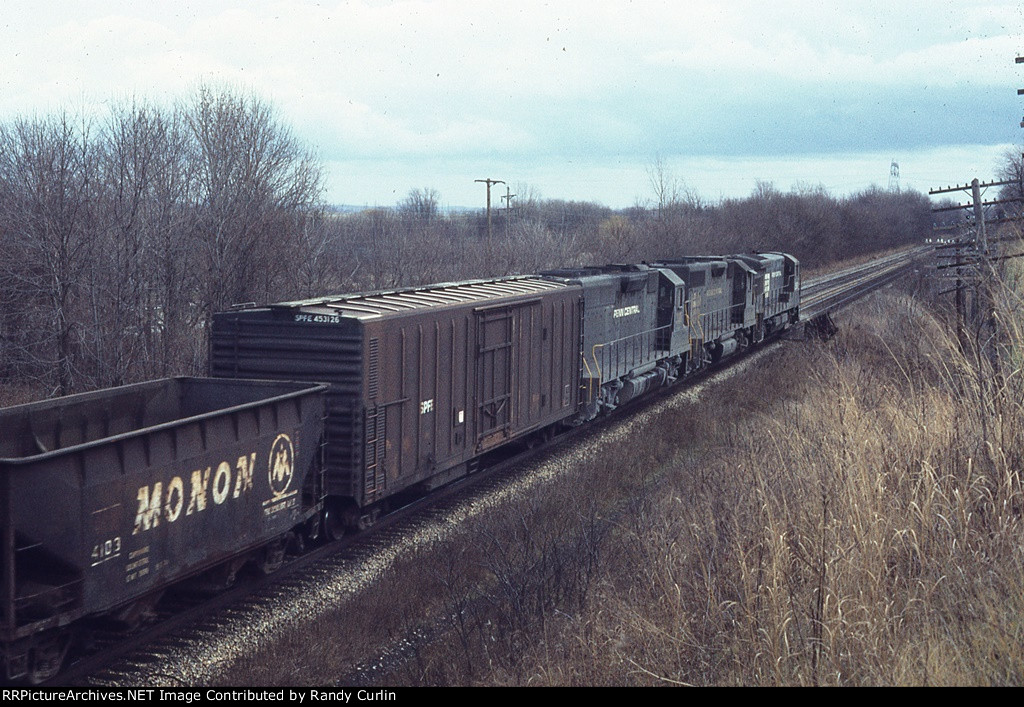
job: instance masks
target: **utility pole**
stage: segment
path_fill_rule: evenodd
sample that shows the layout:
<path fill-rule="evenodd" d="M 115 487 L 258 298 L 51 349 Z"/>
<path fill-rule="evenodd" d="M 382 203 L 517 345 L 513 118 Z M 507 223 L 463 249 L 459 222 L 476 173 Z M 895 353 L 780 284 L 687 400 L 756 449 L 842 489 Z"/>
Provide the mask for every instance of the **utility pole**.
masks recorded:
<path fill-rule="evenodd" d="M 510 189 L 506 184 L 506 195 L 501 198 L 506 201 L 506 217 L 505 221 L 506 229 L 506 240 L 510 237 L 509 229 L 510 231 L 511 211 L 511 201 L 516 195 L 510 193 Z"/>
<path fill-rule="evenodd" d="M 1015 58 L 1015 63 L 1020 64 L 1024 64 L 1024 56 L 1019 56 Z M 1017 90 L 1018 96 L 1024 95 L 1024 87 Z M 1024 169 L 1024 152 L 1021 156 L 1022 169 Z M 1024 129 L 1024 118 L 1023 116 L 1019 126 Z"/>
<path fill-rule="evenodd" d="M 980 187 L 980 183 L 978 179 L 974 178 L 971 183 L 974 215 L 975 219 L 976 231 L 975 241 L 980 245 L 981 254 L 984 257 L 988 255 L 988 246 L 987 239 Z"/>
<path fill-rule="evenodd" d="M 1020 64 L 1024 63 L 1024 56 L 1020 56 L 1015 58 L 1015 63 Z M 1024 88 L 1016 90 L 1018 95 L 1024 95 Z M 1024 117 L 1022 117 L 1022 121 L 1020 123 L 1020 127 L 1024 129 Z M 1022 154 L 1022 158 L 1024 158 L 1024 154 Z"/>
<path fill-rule="evenodd" d="M 959 191 L 970 192 L 972 196 L 972 202 L 933 208 L 932 212 L 973 209 L 974 218 L 974 233 L 964 239 L 958 235 L 952 246 L 952 253 L 948 253 L 950 249 L 947 245 L 937 246 L 937 256 L 940 261 L 936 269 L 954 268 L 956 281 L 955 288 L 955 307 L 957 314 L 957 337 L 962 351 L 967 351 L 968 339 L 964 266 L 972 266 L 973 272 L 970 276 L 975 285 L 973 309 L 977 309 L 978 305 L 980 281 L 985 277 L 985 260 L 988 250 L 984 224 L 985 220 L 983 207 L 987 204 L 981 199 L 981 186 L 998 186 L 998 182 L 982 185 L 976 177 L 968 184 L 929 190 L 930 195 L 945 194 Z"/>
<path fill-rule="evenodd" d="M 989 331 L 982 345 L 989 350 L 990 357 L 994 360 L 996 355 L 995 348 L 990 348 L 995 336 L 995 319 L 992 312 L 993 300 L 991 288 L 994 275 L 993 262 L 1023 255 L 995 255 L 990 251 L 986 228 L 985 207 L 1022 201 L 1018 198 L 983 200 L 982 189 L 1012 184 L 1013 180 L 988 182 L 982 183 L 976 178 L 968 184 L 930 190 L 929 195 L 943 194 L 959 191 L 970 192 L 972 199 L 968 202 L 949 206 L 932 208 L 933 212 L 961 210 L 971 210 L 974 216 L 973 233 L 965 238 L 957 237 L 954 243 L 936 246 L 938 260 L 937 270 L 955 268 L 955 303 L 958 320 L 958 337 L 962 350 L 967 350 L 967 332 L 964 267 L 969 268 L 974 286 L 972 310 L 982 312 L 981 326 Z M 999 243 L 1008 239 L 996 236 L 995 241 Z"/>
<path fill-rule="evenodd" d="M 505 182 L 501 180 L 494 180 L 489 178 L 487 179 L 476 179 L 475 182 L 485 183 L 487 186 L 487 199 L 486 204 L 487 212 L 487 237 L 490 241 L 492 233 L 491 210 L 491 186 L 495 184 L 505 184 Z"/>

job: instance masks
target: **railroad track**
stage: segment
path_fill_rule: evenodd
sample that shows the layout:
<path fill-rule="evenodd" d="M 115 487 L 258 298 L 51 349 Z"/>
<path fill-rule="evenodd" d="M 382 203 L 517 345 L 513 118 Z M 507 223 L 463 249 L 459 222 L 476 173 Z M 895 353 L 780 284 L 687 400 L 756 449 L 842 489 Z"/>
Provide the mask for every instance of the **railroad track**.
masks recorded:
<path fill-rule="evenodd" d="M 280 572 L 265 578 L 247 578 L 240 585 L 201 603 L 179 598 L 177 612 L 162 619 L 159 623 L 129 636 L 103 637 L 94 653 L 82 657 L 53 683 L 57 684 L 142 685 L 192 684 L 211 680 L 211 667 L 220 662 L 227 664 L 254 650 L 264 633 L 280 630 L 291 620 L 316 620 L 310 613 L 331 606 L 360 591 L 387 569 L 390 559 L 416 545 L 447 524 L 455 522 L 482 499 L 491 498 L 509 484 L 509 469 L 523 466 L 557 446 L 575 443 L 589 435 L 599 436 L 623 417 L 613 416 L 603 423 L 581 427 L 547 444 L 504 459 L 497 458 L 484 469 L 382 518 L 370 531 L 318 547 L 289 562 Z M 803 322 L 834 310 L 898 278 L 914 265 L 925 248 L 916 248 L 805 281 L 800 301 Z M 737 355 L 690 381 L 695 384 L 744 358 Z M 635 412 L 657 403 L 657 396 L 628 406 Z M 675 388 L 666 391 L 670 395 L 681 392 Z"/>
<path fill-rule="evenodd" d="M 801 321 L 807 321 L 840 308 L 870 292 L 894 281 L 916 266 L 919 258 L 931 250 L 926 246 L 912 248 L 838 271 L 806 280 L 803 284 L 801 295 Z"/>

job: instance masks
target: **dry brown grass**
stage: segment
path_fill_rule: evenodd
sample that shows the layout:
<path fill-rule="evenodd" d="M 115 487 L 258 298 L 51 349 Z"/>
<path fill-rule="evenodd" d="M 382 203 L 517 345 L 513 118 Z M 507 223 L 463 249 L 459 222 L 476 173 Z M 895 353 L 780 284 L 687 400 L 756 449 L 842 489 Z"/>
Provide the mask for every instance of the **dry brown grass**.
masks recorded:
<path fill-rule="evenodd" d="M 678 487 L 623 536 L 634 564 L 609 575 L 586 613 L 565 629 L 563 661 L 539 662 L 537 672 L 545 683 L 812 685 L 837 684 L 1021 684 L 1024 680 L 1024 497 L 1019 469 L 1024 448 L 1024 382 L 1018 365 L 1021 327 L 1011 324 L 1020 307 L 1003 307 L 1002 318 L 1007 341 L 1000 370 L 972 352 L 962 355 L 944 326 L 912 299 L 885 296 L 852 317 L 839 337 L 809 363 L 809 380 L 801 392 L 733 425 L 732 431 L 708 429 L 724 441 L 716 457 L 677 468 Z"/>

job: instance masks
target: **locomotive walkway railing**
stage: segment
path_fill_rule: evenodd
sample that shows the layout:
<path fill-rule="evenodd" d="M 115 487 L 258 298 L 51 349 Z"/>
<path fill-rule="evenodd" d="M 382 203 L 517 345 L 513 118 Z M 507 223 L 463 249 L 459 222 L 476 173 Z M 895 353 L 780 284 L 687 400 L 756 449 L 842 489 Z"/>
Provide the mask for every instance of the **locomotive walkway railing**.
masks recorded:
<path fill-rule="evenodd" d="M 659 333 L 671 332 L 671 324 L 610 341 L 594 345 L 591 352 L 591 359 L 593 369 L 601 383 L 623 376 L 632 370 L 657 359 L 662 349 L 658 347 Z"/>

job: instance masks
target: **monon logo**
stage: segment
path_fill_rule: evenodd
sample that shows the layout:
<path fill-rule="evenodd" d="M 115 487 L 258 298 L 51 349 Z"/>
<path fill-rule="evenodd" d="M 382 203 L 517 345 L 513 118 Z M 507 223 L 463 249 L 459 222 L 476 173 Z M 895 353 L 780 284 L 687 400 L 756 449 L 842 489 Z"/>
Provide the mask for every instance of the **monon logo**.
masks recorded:
<path fill-rule="evenodd" d="M 137 494 L 138 503 L 134 526 L 133 535 L 158 527 L 162 519 L 169 523 L 175 523 L 180 517 L 205 512 L 211 499 L 215 506 L 221 505 L 229 499 L 238 499 L 248 493 L 253 487 L 253 476 L 257 455 L 253 453 L 239 456 L 233 465 L 227 460 L 192 471 L 190 477 L 175 476 L 165 485 L 161 482 L 140 487 Z M 288 449 L 292 448 L 289 440 Z"/>
<path fill-rule="evenodd" d="M 270 488 L 275 496 L 280 496 L 287 492 L 294 477 L 294 447 L 288 435 L 280 434 L 275 440 L 271 448 L 268 470 Z"/>

